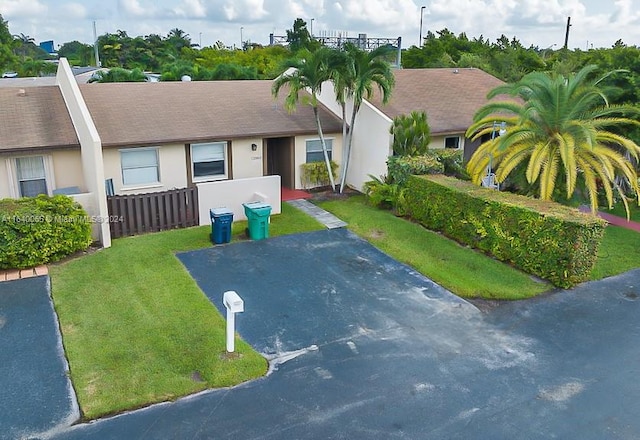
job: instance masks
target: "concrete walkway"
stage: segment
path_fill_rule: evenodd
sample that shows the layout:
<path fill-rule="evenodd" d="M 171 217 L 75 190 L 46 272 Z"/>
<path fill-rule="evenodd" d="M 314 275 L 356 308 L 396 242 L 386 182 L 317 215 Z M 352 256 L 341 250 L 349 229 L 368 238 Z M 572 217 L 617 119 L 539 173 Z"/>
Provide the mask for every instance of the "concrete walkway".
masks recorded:
<path fill-rule="evenodd" d="M 347 223 L 341 220 L 332 214 L 321 208 L 303 199 L 301 199 L 288 201 L 287 203 L 297 208 L 316 219 L 327 227 L 327 229 L 332 229 L 341 228 L 347 226 Z"/>
<path fill-rule="evenodd" d="M 612 225 L 617 226 L 636 231 L 636 232 L 640 232 L 640 223 L 633 221 L 628 220 L 625 218 L 620 217 L 600 211 L 599 210 L 598 216 Z M 579 207 L 580 212 L 591 213 L 590 207 L 583 205 Z"/>

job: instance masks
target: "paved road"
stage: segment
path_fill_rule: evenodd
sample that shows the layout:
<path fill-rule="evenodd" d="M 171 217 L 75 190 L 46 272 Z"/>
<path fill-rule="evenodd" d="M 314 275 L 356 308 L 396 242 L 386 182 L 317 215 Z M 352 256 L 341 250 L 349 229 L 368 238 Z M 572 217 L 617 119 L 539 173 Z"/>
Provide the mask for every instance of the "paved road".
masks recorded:
<path fill-rule="evenodd" d="M 75 398 L 67 373 L 67 366 L 62 347 L 57 320 L 49 296 L 50 289 L 48 276 L 38 277 L 0 283 L 0 439 L 38 438 L 65 428 L 79 418 L 79 414 Z"/>
<path fill-rule="evenodd" d="M 235 290 L 244 298 L 246 312 L 237 316 L 238 330 L 249 343 L 273 358 L 274 372 L 267 377 L 234 388 L 207 392 L 195 396 L 73 428 L 52 437 L 58 439 L 313 439 L 640 439 L 640 300 L 640 269 L 599 283 L 590 283 L 530 301 L 507 303 L 485 313 L 381 253 L 346 230 L 334 230 L 217 247 L 178 255 L 186 267 L 219 309 L 224 290 Z"/>

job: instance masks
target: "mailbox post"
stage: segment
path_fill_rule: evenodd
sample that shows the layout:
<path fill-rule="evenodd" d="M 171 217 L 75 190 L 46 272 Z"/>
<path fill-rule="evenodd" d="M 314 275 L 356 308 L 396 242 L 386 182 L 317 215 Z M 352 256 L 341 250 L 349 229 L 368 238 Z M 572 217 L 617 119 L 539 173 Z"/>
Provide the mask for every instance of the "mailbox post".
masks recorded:
<path fill-rule="evenodd" d="M 234 291 L 226 291 L 223 295 L 223 303 L 226 309 L 226 318 L 227 322 L 226 331 L 226 349 L 228 353 L 234 352 L 235 348 L 234 340 L 235 330 L 235 313 L 239 313 L 244 311 L 244 303 L 241 297 Z"/>

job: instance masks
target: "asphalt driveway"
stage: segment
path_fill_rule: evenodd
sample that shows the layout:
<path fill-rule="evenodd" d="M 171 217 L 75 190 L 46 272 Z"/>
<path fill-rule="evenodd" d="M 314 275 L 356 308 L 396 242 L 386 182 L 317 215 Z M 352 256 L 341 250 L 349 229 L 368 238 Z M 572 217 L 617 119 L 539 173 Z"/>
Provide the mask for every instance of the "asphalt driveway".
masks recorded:
<path fill-rule="evenodd" d="M 78 419 L 79 415 L 74 393 L 67 375 L 68 369 L 62 346 L 57 319 L 50 300 L 49 276 L 36 277 L 0 283 L 0 439 L 20 439 L 45 437 L 63 429 Z"/>
<path fill-rule="evenodd" d="M 380 252 L 346 230 L 332 230 L 222 246 L 178 255 L 206 294 L 222 312 L 222 293 L 234 289 L 245 299 L 245 312 L 237 316 L 238 331 L 244 339 L 271 358 L 274 371 L 264 378 L 229 389 L 209 391 L 170 403 L 75 427 L 50 437 L 58 439 L 461 439 L 640 439 L 640 300 L 640 270 L 529 301 L 504 304 L 484 313 Z"/>

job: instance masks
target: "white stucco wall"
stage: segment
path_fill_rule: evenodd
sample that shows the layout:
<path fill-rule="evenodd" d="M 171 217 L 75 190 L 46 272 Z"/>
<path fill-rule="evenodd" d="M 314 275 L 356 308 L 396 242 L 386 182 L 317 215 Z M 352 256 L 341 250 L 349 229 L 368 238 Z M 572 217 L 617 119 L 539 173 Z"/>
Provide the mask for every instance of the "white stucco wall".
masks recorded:
<path fill-rule="evenodd" d="M 0 199 L 7 198 L 11 197 L 9 181 L 9 173 L 7 168 L 9 160 L 10 160 L 8 156 L 0 156 Z"/>
<path fill-rule="evenodd" d="M 78 187 L 82 193 L 87 192 L 87 188 L 84 181 L 84 175 L 82 167 L 82 159 L 80 150 L 60 150 L 51 153 L 52 159 L 52 165 L 54 170 L 55 184 L 53 189 L 72 187 Z"/>
<path fill-rule="evenodd" d="M 361 106 L 355 122 L 353 135 L 351 156 L 346 181 L 347 185 L 361 191 L 365 182 L 372 179 L 368 175 L 380 176 L 387 173 L 386 162 L 391 152 L 391 137 L 389 130 L 392 121 L 385 115 L 365 100 Z M 320 102 L 336 115 L 342 119 L 341 107 L 337 102 L 333 88 L 330 83 L 324 83 L 319 98 Z M 350 119 L 354 101 L 348 99 L 346 105 L 346 118 Z"/>
<path fill-rule="evenodd" d="M 392 154 L 391 146 L 392 138 L 389 132 L 392 122 L 389 118 L 368 102 L 364 101 L 356 118 L 353 135 L 351 158 L 347 174 L 347 184 L 357 190 L 362 191 L 364 183 L 371 180 L 371 174 L 376 177 L 387 174 L 387 159 Z"/>
<path fill-rule="evenodd" d="M 300 136 L 295 136 L 294 157 L 295 155 L 294 166 L 295 173 L 294 180 L 296 189 L 303 189 L 304 187 L 301 178 L 301 165 L 306 163 L 306 140 L 319 140 L 319 136 L 315 133 L 314 135 Z M 338 168 L 334 177 L 336 185 L 338 185 L 341 168 L 343 143 L 341 134 L 331 133 L 323 133 L 326 140 L 332 139 L 332 160 L 338 164 Z"/>
<path fill-rule="evenodd" d="M 232 140 L 232 173 L 233 179 L 240 179 L 256 177 L 261 177 L 263 174 L 263 142 L 262 138 L 249 138 L 249 139 Z M 252 151 L 251 144 L 257 145 L 257 151 Z"/>
<path fill-rule="evenodd" d="M 87 191 L 94 198 L 93 203 L 99 216 L 107 219 L 108 215 L 104 182 L 104 173 L 101 140 L 68 62 L 64 57 L 59 60 L 56 82 L 60 89 L 81 145 L 81 156 L 84 181 Z M 105 223 L 95 224 L 93 231 L 95 239 L 99 240 L 104 247 L 110 247 L 111 243 L 109 224 Z"/>
<path fill-rule="evenodd" d="M 104 175 L 106 179 L 113 179 L 114 190 L 116 195 L 138 194 L 165 191 L 177 188 L 183 188 L 187 187 L 187 164 L 184 144 L 172 144 L 168 145 L 157 146 L 160 179 L 160 183 L 131 186 L 125 186 L 123 183 L 120 151 L 124 149 L 133 148 L 134 147 L 114 148 L 105 148 L 103 151 L 104 163 Z M 151 145 L 147 147 L 155 147 Z"/>
<path fill-rule="evenodd" d="M 265 176 L 262 177 L 203 183 L 197 184 L 199 201 L 199 220 L 201 225 L 210 224 L 209 209 L 225 207 L 234 212 L 234 221 L 246 219 L 242 203 L 259 201 L 272 205 L 272 214 L 281 214 L 281 181 L 280 176 Z"/>
<path fill-rule="evenodd" d="M 88 192 L 84 180 L 81 155 L 79 150 L 50 150 L 46 152 L 38 152 L 34 153 L 28 152 L 16 153 L 0 157 L 0 198 L 7 198 L 18 197 L 19 193 L 15 167 L 15 159 L 20 157 L 33 156 L 43 156 L 45 160 L 45 165 L 47 177 L 47 186 L 49 193 L 56 189 L 68 187 L 78 187 L 81 192 Z"/>

